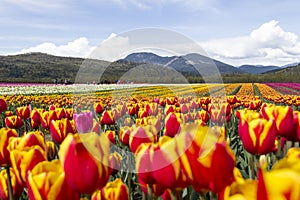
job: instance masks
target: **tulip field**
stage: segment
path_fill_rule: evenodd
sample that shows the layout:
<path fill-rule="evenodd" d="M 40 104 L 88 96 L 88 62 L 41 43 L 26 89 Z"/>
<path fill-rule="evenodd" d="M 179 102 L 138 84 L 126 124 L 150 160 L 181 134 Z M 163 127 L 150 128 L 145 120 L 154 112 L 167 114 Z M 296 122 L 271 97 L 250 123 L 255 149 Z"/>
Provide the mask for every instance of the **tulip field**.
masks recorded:
<path fill-rule="evenodd" d="M 44 200 L 68 199 L 117 200 L 137 199 L 204 200 L 220 199 L 225 200 L 260 199 L 267 200 L 300 200 L 300 83 L 235 83 L 233 84 L 205 84 L 159 85 L 135 84 L 87 85 L 0 84 L 0 199 L 7 200 L 19 199 Z"/>

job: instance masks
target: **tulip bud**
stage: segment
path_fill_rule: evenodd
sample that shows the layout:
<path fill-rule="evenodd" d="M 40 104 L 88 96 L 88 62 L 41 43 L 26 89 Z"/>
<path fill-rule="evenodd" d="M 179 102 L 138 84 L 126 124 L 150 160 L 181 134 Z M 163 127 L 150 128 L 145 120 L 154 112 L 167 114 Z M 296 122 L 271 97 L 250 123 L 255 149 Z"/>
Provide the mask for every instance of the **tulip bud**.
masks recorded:
<path fill-rule="evenodd" d="M 79 114 L 74 114 L 73 116 L 76 128 L 79 134 L 80 133 L 86 133 L 92 130 L 93 126 L 93 113 L 90 111 L 85 111 L 87 112 L 82 112 Z"/>
<path fill-rule="evenodd" d="M 102 116 L 100 120 L 100 124 L 103 125 L 113 125 L 115 123 L 114 114 L 113 116 L 112 111 L 106 111 L 108 110 L 104 111 Z"/>
<path fill-rule="evenodd" d="M 165 125 L 164 133 L 166 136 L 173 137 L 177 134 L 179 133 L 180 129 L 180 124 L 181 122 L 180 115 L 176 115 L 175 113 L 169 113 L 167 117 L 166 116 Z"/>

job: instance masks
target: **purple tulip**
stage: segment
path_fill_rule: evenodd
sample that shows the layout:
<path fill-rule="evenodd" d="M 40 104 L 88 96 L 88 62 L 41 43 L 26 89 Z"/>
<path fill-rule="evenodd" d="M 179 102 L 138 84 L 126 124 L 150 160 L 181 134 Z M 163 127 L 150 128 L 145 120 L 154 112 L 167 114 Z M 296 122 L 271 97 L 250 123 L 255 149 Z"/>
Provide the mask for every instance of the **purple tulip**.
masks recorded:
<path fill-rule="evenodd" d="M 78 114 L 73 114 L 73 117 L 76 129 L 77 129 L 78 133 L 86 133 L 91 131 L 93 127 L 93 113 L 90 111 L 85 111 Z"/>

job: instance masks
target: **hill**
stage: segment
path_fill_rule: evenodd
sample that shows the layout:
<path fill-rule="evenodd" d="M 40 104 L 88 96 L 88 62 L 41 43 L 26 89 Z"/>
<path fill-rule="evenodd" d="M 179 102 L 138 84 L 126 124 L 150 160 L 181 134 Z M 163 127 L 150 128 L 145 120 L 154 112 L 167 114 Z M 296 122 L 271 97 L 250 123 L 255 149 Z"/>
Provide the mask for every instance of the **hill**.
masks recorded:
<path fill-rule="evenodd" d="M 150 53 L 134 53 L 129 55 L 124 59 L 113 62 L 109 62 L 101 60 L 54 56 L 52 55 L 40 53 L 30 53 L 25 54 L 6 56 L 0 56 L 0 82 L 30 82 L 53 83 L 53 79 L 57 79 L 59 83 L 66 79 L 72 82 L 80 82 L 84 83 L 88 82 L 111 83 L 115 83 L 117 80 L 125 82 L 160 83 L 181 83 L 228 82 L 299 82 L 300 66 L 283 68 L 278 69 L 265 72 L 261 74 L 252 73 L 248 73 L 231 65 L 197 54 L 189 54 L 182 56 L 175 56 L 165 57 Z"/>
<path fill-rule="evenodd" d="M 254 74 L 260 74 L 265 73 L 269 71 L 275 70 L 279 70 L 283 68 L 276 66 L 267 66 L 259 65 L 261 66 L 253 65 L 243 65 L 239 67 L 237 67 L 241 70 L 247 73 Z"/>

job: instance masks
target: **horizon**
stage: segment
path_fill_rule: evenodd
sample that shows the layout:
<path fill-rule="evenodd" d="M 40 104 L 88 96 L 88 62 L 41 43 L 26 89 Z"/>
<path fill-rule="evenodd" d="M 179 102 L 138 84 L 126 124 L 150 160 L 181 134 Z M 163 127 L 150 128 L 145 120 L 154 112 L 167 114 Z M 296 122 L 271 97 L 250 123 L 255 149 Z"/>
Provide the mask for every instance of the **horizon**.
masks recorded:
<path fill-rule="evenodd" d="M 125 59 L 128 56 L 132 54 L 147 53 L 151 53 L 158 56 L 163 57 L 182 56 L 188 55 L 189 54 L 175 55 L 161 55 L 155 52 L 139 51 L 141 52 L 134 52 L 126 55 L 119 59 L 113 61 L 103 60 L 96 58 L 88 58 L 72 56 L 68 56 L 60 55 L 61 56 L 50 54 L 51 53 L 35 52 L 30 52 L 15 54 L 4 55 L 0 55 L 1 56 L 14 56 L 30 54 L 44 54 L 52 56 L 63 57 L 72 58 L 89 59 L 93 59 L 101 61 L 111 62 L 115 62 L 119 60 Z M 266 67 L 273 66 L 285 68 L 287 65 L 294 66 L 293 64 L 298 65 L 300 62 L 287 63 L 283 65 L 263 65 L 259 64 L 257 65 L 246 63 L 237 66 L 230 64 L 232 63 L 227 63 L 219 60 L 208 57 L 209 58 L 213 61 L 215 60 L 232 66 L 237 68 L 248 65 L 259 67 Z M 202 56 L 206 56 L 207 58 L 207 55 L 202 55 L 198 53 L 195 53 Z M 195 54 L 193 53 L 188 53 L 191 54 Z"/>
<path fill-rule="evenodd" d="M 198 1 L 194 0 L 162 0 L 150 3 L 146 0 L 139 1 L 133 0 L 94 1 L 82 2 L 69 0 L 62 2 L 58 0 L 51 1 L 47 0 L 42 3 L 34 0 L 11 1 L 5 0 L 0 0 L 1 4 L 0 24 L 2 28 L 0 36 L 0 55 L 12 55 L 37 51 L 54 55 L 87 58 L 94 50 L 115 37 L 114 44 L 125 48 L 133 44 L 121 37 L 123 32 L 152 27 L 168 30 L 181 34 L 197 43 L 209 57 L 234 66 L 239 66 L 243 64 L 258 65 L 272 65 L 281 66 L 300 61 L 300 27 L 297 21 L 299 2 L 295 0 L 281 1 L 255 1 L 229 2 L 222 0 L 215 0 L 211 1 L 203 0 Z M 115 49 L 111 49 L 103 55 L 103 59 L 110 61 L 115 55 Z"/>

